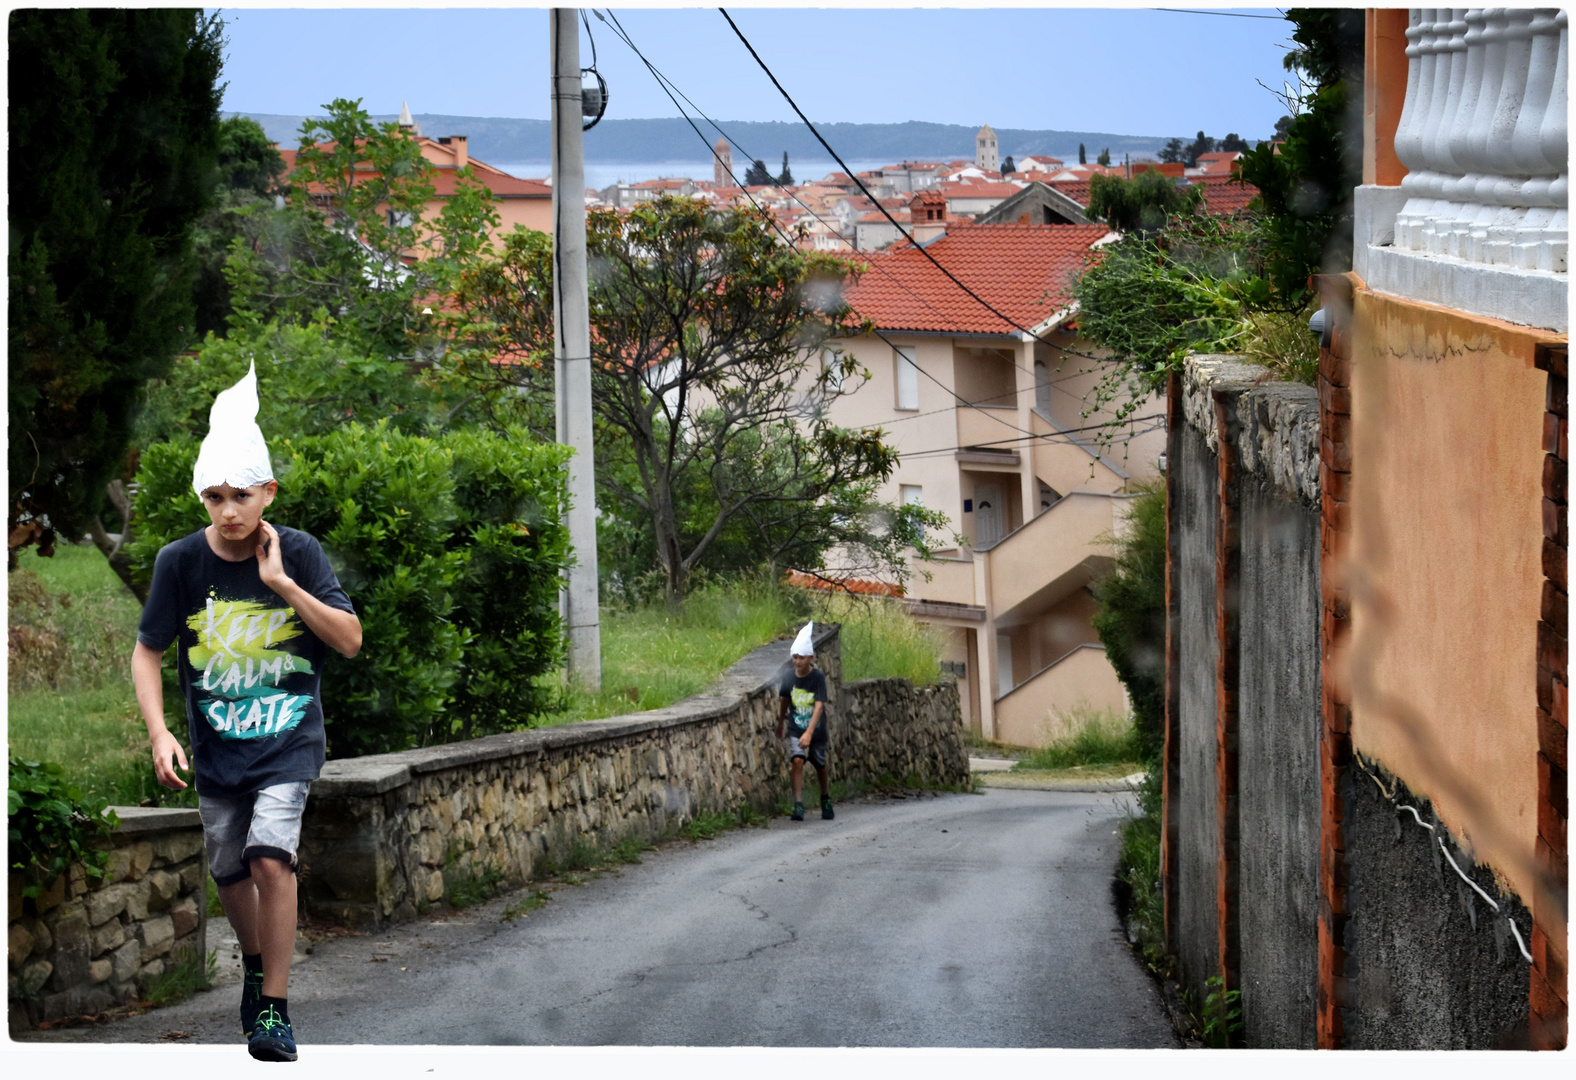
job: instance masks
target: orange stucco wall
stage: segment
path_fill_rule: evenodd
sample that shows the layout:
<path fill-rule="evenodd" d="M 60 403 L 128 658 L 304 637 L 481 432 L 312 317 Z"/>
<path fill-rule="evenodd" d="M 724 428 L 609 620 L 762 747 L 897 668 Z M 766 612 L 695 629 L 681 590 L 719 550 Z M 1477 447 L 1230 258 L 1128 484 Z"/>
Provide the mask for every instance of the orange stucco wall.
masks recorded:
<path fill-rule="evenodd" d="M 1546 376 L 1532 366 L 1536 342 L 1558 339 L 1534 330 L 1357 289 L 1352 330 L 1352 737 L 1355 750 L 1378 762 L 1433 802 L 1443 822 L 1523 897 L 1532 897 L 1537 753 L 1535 659 L 1541 583 L 1541 436 Z"/>

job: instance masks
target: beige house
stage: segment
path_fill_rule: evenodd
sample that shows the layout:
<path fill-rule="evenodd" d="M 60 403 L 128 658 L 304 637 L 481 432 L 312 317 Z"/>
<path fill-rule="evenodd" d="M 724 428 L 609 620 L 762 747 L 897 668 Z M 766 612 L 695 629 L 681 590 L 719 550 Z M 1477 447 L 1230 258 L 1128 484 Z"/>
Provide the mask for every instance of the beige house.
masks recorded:
<path fill-rule="evenodd" d="M 1095 351 L 1077 336 L 1068 288 L 1090 250 L 1111 237 L 1102 225 L 982 225 L 948 222 L 927 230 L 924 252 L 905 240 L 890 254 L 861 253 L 870 266 L 846 296 L 858 315 L 873 320 L 880 333 L 839 339 L 828 349 L 851 352 L 871 377 L 830 405 L 830 419 L 848 427 L 880 426 L 902 458 L 883 498 L 941 509 L 962 541 L 927 563 L 915 561 L 905 600 L 914 615 L 948 632 L 947 660 L 958 675 L 968 722 L 981 735 L 1019 745 L 1043 744 L 1058 735 L 1063 717 L 1078 707 L 1127 711 L 1127 698 L 1093 630 L 1091 583 L 1112 566 L 1111 538 L 1122 532 L 1133 482 L 1154 477 L 1165 440 L 1161 406 L 1146 402 L 1107 447 L 1092 438 L 1104 411 L 1085 416 L 1105 362 L 1079 355 Z M 951 281 L 926 258 L 926 251 L 987 302 L 1031 335 L 1001 319 Z"/>

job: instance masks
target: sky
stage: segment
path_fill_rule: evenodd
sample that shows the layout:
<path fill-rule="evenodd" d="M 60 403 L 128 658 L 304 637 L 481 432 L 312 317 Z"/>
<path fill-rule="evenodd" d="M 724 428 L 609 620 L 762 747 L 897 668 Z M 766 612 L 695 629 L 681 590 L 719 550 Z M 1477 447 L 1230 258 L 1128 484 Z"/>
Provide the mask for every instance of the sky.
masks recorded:
<path fill-rule="evenodd" d="M 1279 89 L 1290 26 L 1271 8 L 1212 9 L 1268 19 L 1142 9 L 945 8 L 915 9 L 759 8 L 729 8 L 739 27 L 812 120 L 879 123 L 915 120 L 1006 128 L 1083 130 L 1130 134 L 1188 131 L 1267 137 L 1285 108 L 1256 79 Z M 227 24 L 226 111 L 311 115 L 335 97 L 361 98 L 373 114 L 397 113 L 403 100 L 417 113 L 545 119 L 548 115 L 548 16 L 545 9 L 367 8 L 221 9 Z M 637 46 L 700 107 L 719 120 L 793 120 L 795 116 L 714 8 L 611 9 Z M 599 69 L 609 84 L 610 118 L 670 117 L 679 115 L 633 52 L 594 16 L 589 19 Z M 581 64 L 591 64 L 592 47 L 582 28 Z"/>

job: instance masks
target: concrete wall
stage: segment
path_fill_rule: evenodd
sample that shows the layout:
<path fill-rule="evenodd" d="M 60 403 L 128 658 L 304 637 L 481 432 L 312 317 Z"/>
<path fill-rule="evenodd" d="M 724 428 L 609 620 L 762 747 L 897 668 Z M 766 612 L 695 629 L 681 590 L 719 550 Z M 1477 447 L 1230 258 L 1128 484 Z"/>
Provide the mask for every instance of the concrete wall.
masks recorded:
<path fill-rule="evenodd" d="M 787 660 L 787 641 L 760 648 L 733 667 L 711 691 L 662 710 L 498 736 L 418 750 L 328 763 L 309 796 L 301 845 L 303 906 L 310 912 L 353 925 L 380 925 L 412 919 L 465 880 L 493 871 L 507 884 L 523 884 L 580 842 L 604 848 L 632 836 L 653 840 L 702 812 L 731 812 L 744 805 L 769 812 L 786 791 L 788 769 L 781 741 L 776 738 L 777 688 Z M 842 685 L 837 628 L 828 624 L 816 636 L 817 663 L 828 675 L 831 709 L 829 766 L 834 780 L 865 782 L 894 779 L 939 786 L 968 784 L 969 770 L 955 683 L 918 689 L 896 678 Z"/>
<path fill-rule="evenodd" d="M 1242 481 L 1239 710 L 1240 974 L 1245 1030 L 1250 1046 L 1312 1049 L 1315 1040 L 1318 889 L 1320 807 L 1318 750 L 1320 677 L 1318 625 L 1320 614 L 1318 509 L 1251 475 Z"/>
<path fill-rule="evenodd" d="M 1319 842 L 1320 627 L 1318 405 L 1313 388 L 1263 381 L 1263 371 L 1220 357 L 1192 357 L 1181 381 L 1183 423 L 1176 441 L 1171 524 L 1177 548 L 1172 572 L 1178 610 L 1178 780 L 1165 810 L 1176 830 L 1176 888 L 1172 923 L 1183 984 L 1202 1000 L 1209 977 L 1221 975 L 1241 993 L 1246 1042 L 1253 1047 L 1312 1047 L 1315 1040 Z M 1236 625 L 1235 696 L 1219 688 L 1221 610 Z M 1222 508 L 1217 395 L 1228 419 L 1230 499 Z M 1228 509 L 1238 554 L 1222 563 L 1217 542 Z M 1216 771 L 1223 759 L 1233 771 L 1223 781 Z M 1228 846 L 1220 850 L 1223 812 Z M 1222 880 L 1222 858 L 1234 871 Z"/>
<path fill-rule="evenodd" d="M 137 1000 L 152 980 L 185 956 L 206 957 L 206 860 L 198 811 L 116 807 L 122 824 L 108 839 L 109 859 L 104 878 L 89 880 L 80 865 L 73 866 L 37 897 L 23 899 L 26 878 L 13 870 L 9 875 L 8 952 L 9 1025 L 13 1031 L 68 1016 L 96 1013 Z"/>
<path fill-rule="evenodd" d="M 1528 965 L 1506 921 L 1513 920 L 1523 942 L 1531 939 L 1531 915 L 1486 866 L 1476 866 L 1435 815 L 1433 806 L 1382 770 L 1361 762 L 1351 770 L 1347 795 L 1352 919 L 1348 927 L 1349 969 L 1355 967 L 1353 995 L 1356 1007 L 1347 1009 L 1346 1047 L 1360 1049 L 1489 1049 L 1521 1046 L 1528 1009 Z M 1496 912 L 1455 873 L 1435 838 L 1442 833 L 1453 861 L 1502 909 Z"/>
<path fill-rule="evenodd" d="M 1180 436 L 1181 459 L 1167 466 L 1178 471 L 1178 503 L 1170 511 L 1179 549 L 1176 576 L 1180 646 L 1180 761 L 1178 765 L 1178 788 L 1165 812 L 1175 817 L 1178 835 L 1176 930 L 1179 972 L 1183 984 L 1203 1000 L 1206 979 L 1220 971 L 1216 895 L 1216 664 L 1215 546 L 1217 513 L 1215 456 L 1200 433 L 1189 425 Z"/>

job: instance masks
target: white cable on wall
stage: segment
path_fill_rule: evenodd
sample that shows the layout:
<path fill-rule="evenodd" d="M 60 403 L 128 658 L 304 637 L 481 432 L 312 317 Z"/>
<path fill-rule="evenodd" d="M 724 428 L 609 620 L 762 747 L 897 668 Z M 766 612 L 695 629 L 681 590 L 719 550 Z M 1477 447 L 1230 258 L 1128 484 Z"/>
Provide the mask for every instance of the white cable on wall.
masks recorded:
<path fill-rule="evenodd" d="M 1362 763 L 1360 755 L 1353 755 L 1365 775 L 1374 781 L 1383 796 L 1399 810 L 1409 811 L 1419 826 L 1432 832 L 1441 852 L 1457 875 L 1480 896 L 1496 913 L 1500 912 L 1499 904 L 1464 873 L 1449 852 L 1443 838 L 1433 824 L 1424 821 L 1415 807 L 1397 802 L 1394 795 L 1386 789 L 1378 776 L 1368 770 Z M 1513 919 L 1505 916 L 1520 953 L 1529 964 L 1534 961 Z"/>

